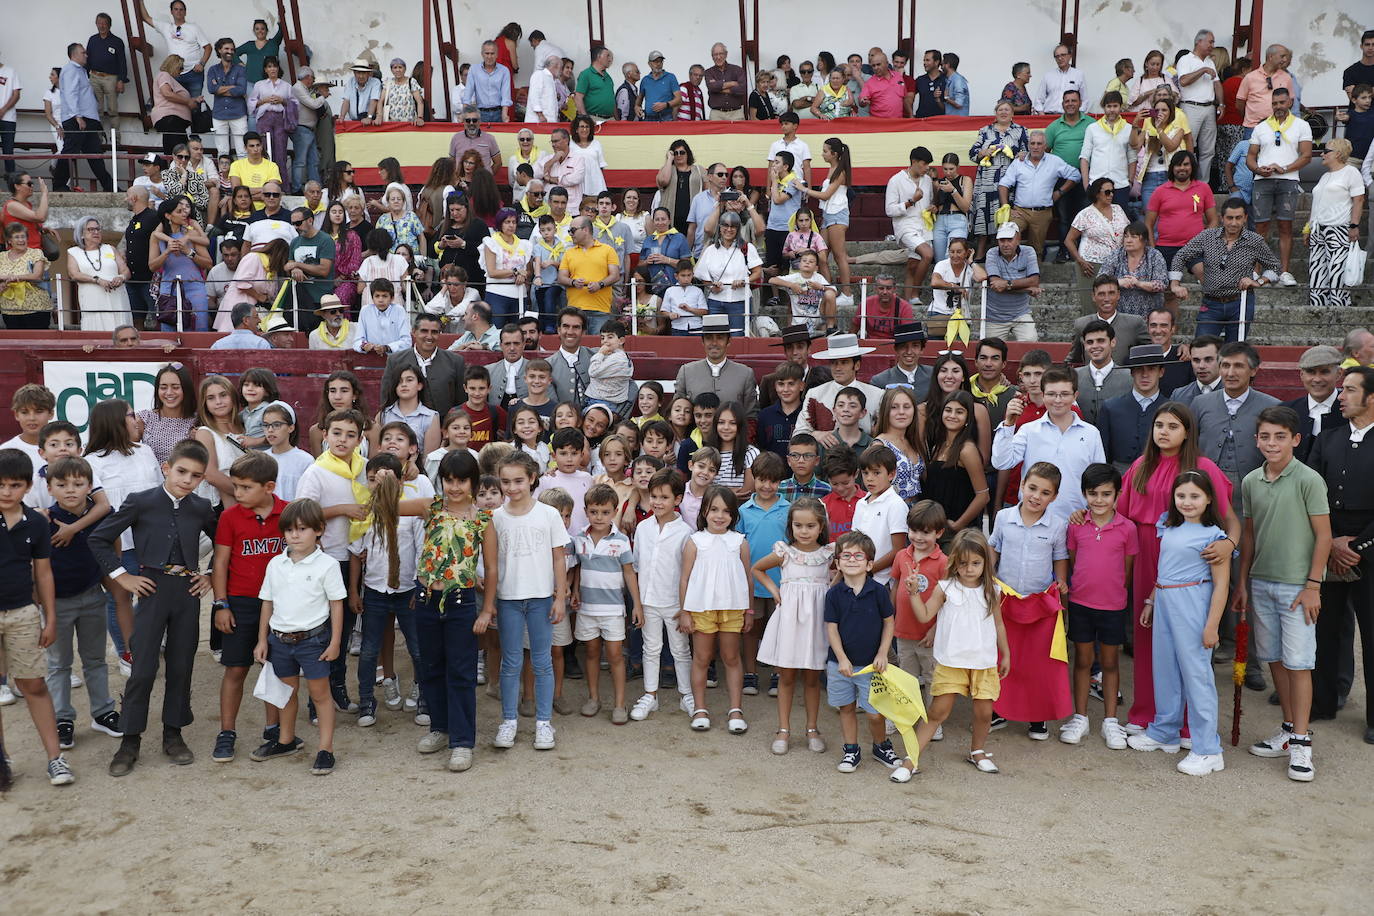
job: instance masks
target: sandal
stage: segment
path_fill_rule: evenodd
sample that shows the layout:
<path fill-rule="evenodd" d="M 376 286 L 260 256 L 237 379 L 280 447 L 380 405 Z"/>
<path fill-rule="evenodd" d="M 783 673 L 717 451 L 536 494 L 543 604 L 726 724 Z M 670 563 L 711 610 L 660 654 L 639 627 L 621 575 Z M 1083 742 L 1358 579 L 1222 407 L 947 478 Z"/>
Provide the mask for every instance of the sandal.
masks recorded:
<path fill-rule="evenodd" d="M 969 763 L 973 765 L 981 772 L 991 774 L 995 774 L 1000 772 L 998 768 L 991 758 L 991 754 L 980 749 L 972 751 L 966 759 Z"/>
<path fill-rule="evenodd" d="M 909 760 L 904 760 L 902 764 L 893 770 L 889 777 L 890 781 L 897 783 L 908 783 L 918 770 L 908 766 Z"/>
<path fill-rule="evenodd" d="M 703 708 L 697 708 L 693 714 L 690 722 L 690 726 L 693 730 L 704 731 L 709 730 L 711 726 L 709 711 Z"/>
<path fill-rule="evenodd" d="M 808 743 L 808 749 L 813 752 L 820 753 L 824 753 L 827 748 L 826 743 L 816 727 L 807 729 Z"/>
<path fill-rule="evenodd" d="M 728 729 L 731 734 L 742 734 L 746 732 L 748 728 L 748 724 L 744 718 L 742 709 L 738 708 L 733 708 L 727 711 L 728 721 L 727 725 Z"/>
<path fill-rule="evenodd" d="M 781 728 L 777 730 L 775 739 L 772 743 L 772 753 L 776 755 L 783 755 L 787 753 L 789 748 L 789 730 Z"/>

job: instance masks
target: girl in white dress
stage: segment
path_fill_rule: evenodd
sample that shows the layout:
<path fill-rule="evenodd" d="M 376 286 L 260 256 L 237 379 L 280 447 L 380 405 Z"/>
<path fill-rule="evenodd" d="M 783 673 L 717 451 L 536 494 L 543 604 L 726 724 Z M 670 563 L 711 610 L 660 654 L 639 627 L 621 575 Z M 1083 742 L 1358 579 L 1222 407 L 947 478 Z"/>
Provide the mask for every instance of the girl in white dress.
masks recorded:
<path fill-rule="evenodd" d="M 826 745 L 818 730 L 820 699 L 819 672 L 825 667 L 827 642 L 823 612 L 824 599 L 828 586 L 834 547 L 829 542 L 827 514 L 823 504 L 813 497 L 803 497 L 794 502 L 788 513 L 786 541 L 774 544 L 773 553 L 759 560 L 752 569 L 755 581 L 771 593 L 776 604 L 758 649 L 758 660 L 777 669 L 779 680 L 777 692 L 779 725 L 771 750 L 778 755 L 788 751 L 794 688 L 799 670 L 802 674 L 807 723 L 808 748 L 814 752 L 825 752 Z M 781 587 L 775 586 L 766 571 L 782 566 Z"/>
<path fill-rule="evenodd" d="M 742 713 L 743 669 L 740 653 L 741 637 L 752 611 L 749 577 L 749 548 L 744 535 L 734 529 L 739 519 L 738 498 L 726 487 L 713 485 L 704 493 L 698 518 L 686 520 L 698 529 L 685 543 L 680 584 L 682 603 L 678 626 L 693 637 L 692 687 L 696 706 L 690 724 L 694 730 L 705 731 L 711 727 L 706 690 L 707 672 L 718 644 L 729 694 L 728 729 L 733 734 L 743 734 L 748 727 Z"/>

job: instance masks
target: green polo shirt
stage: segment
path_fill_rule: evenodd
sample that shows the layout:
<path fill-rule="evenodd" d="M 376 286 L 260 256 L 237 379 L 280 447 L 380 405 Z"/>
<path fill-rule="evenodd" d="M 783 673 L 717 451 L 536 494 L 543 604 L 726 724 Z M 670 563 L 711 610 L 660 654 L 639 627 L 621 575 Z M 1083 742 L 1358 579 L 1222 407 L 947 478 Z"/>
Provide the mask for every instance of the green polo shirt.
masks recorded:
<path fill-rule="evenodd" d="M 1309 574 L 1316 539 L 1310 521 L 1310 516 L 1330 516 L 1326 483 L 1316 471 L 1294 458 L 1274 480 L 1267 480 L 1264 465 L 1248 473 L 1242 481 L 1242 501 L 1244 516 L 1253 520 L 1255 535 L 1255 554 L 1251 569 L 1251 577 L 1295 586 L 1304 584 Z"/>
<path fill-rule="evenodd" d="M 1048 151 L 1061 158 L 1073 168 L 1078 168 L 1081 151 L 1087 130 L 1096 120 L 1089 115 L 1082 113 L 1077 123 L 1071 126 L 1065 122 L 1062 115 L 1046 127 L 1046 139 Z"/>
<path fill-rule="evenodd" d="M 576 92 L 584 95 L 584 107 L 589 115 L 604 118 L 614 117 L 615 111 L 615 89 L 613 81 L 609 73 L 599 73 L 590 66 L 578 75 L 575 87 Z"/>

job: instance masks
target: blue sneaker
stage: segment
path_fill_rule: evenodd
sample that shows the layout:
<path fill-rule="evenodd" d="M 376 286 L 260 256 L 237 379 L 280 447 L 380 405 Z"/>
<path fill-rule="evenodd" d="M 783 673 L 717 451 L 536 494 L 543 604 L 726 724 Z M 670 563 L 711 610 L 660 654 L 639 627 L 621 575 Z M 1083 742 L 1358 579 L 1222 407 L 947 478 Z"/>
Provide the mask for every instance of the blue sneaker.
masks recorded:
<path fill-rule="evenodd" d="M 895 769 L 902 765 L 902 759 L 895 754 L 890 740 L 881 743 L 872 745 L 872 756 L 878 761 L 890 769 Z"/>
<path fill-rule="evenodd" d="M 842 758 L 840 762 L 837 766 L 838 771 L 844 773 L 852 773 L 859 767 L 861 756 L 860 746 L 856 745 L 845 745 L 843 748 Z"/>
<path fill-rule="evenodd" d="M 231 762 L 235 757 L 236 732 L 232 730 L 223 730 L 218 733 L 211 758 L 214 762 L 221 763 Z"/>

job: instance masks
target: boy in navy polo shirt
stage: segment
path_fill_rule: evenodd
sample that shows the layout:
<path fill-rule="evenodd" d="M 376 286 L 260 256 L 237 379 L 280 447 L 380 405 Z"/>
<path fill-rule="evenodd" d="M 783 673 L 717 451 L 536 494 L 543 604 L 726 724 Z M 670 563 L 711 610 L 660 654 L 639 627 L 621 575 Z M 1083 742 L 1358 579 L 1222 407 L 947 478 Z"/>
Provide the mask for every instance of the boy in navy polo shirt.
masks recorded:
<path fill-rule="evenodd" d="M 876 553 L 873 540 L 862 532 L 852 531 L 840 536 L 835 545 L 835 558 L 843 580 L 826 593 L 823 612 L 830 649 L 827 662 L 827 691 L 829 702 L 839 710 L 844 746 L 838 770 L 845 773 L 856 771 L 860 761 L 856 705 L 866 711 L 872 739 L 872 755 L 890 769 L 901 764 L 885 734 L 885 720 L 868 702 L 871 674 L 857 675 L 853 672 L 871 665 L 878 672 L 885 670 L 894 630 L 894 608 L 887 587 L 878 583 L 871 574 Z"/>
<path fill-rule="evenodd" d="M 0 447 L 0 555 L 0 666 L 15 680 L 25 696 L 29 711 L 48 756 L 48 774 L 51 785 L 67 785 L 75 779 L 60 751 L 52 699 L 46 687 L 47 664 L 43 650 L 54 641 L 56 633 L 55 596 L 50 560 L 51 554 L 48 523 L 43 517 L 21 503 L 32 483 L 33 463 L 23 450 Z M 3 755 L 3 737 L 0 733 L 0 755 Z M 35 589 L 39 605 L 34 604 Z"/>
<path fill-rule="evenodd" d="M 211 759 L 225 764 L 235 757 L 236 721 L 258 637 L 261 608 L 259 596 L 268 564 L 285 549 L 278 521 L 287 503 L 275 494 L 278 466 L 271 453 L 251 451 L 234 460 L 229 473 L 237 503 L 223 511 L 217 524 L 211 580 L 214 597 L 212 626 L 223 634 L 220 662 L 224 670 L 220 690 L 221 730 L 218 734 Z M 269 746 L 278 739 L 280 710 L 267 702 L 263 739 Z"/>
<path fill-rule="evenodd" d="M 761 450 L 773 452 L 783 459 L 787 460 L 789 444 L 801 409 L 804 378 L 802 367 L 790 362 L 785 362 L 771 375 L 778 400 L 759 411 L 757 422 L 757 441 Z"/>
<path fill-rule="evenodd" d="M 101 586 L 103 575 L 88 545 L 89 527 L 80 524 L 86 517 L 99 511 L 91 492 L 93 472 L 86 459 L 73 456 L 56 457 L 46 466 L 45 485 L 52 503 L 48 509 L 50 534 L 52 540 L 64 528 L 75 532 L 64 544 L 52 546 L 51 564 L 55 586 L 56 639 L 47 649 L 47 684 L 53 700 L 60 750 L 74 747 L 75 711 L 71 701 L 73 652 L 72 643 L 75 636 L 89 702 L 93 729 L 115 737 L 122 737 L 116 704 L 109 690 L 106 657 L 106 595 Z"/>

